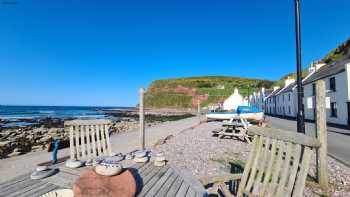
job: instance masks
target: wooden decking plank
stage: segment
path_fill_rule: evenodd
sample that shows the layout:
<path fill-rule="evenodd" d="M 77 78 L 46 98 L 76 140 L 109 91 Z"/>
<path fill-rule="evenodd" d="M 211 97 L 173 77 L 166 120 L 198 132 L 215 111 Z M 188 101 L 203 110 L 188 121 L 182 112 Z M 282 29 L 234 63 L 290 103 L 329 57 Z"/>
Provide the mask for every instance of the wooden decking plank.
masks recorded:
<path fill-rule="evenodd" d="M 196 195 L 196 194 L 195 190 L 190 187 L 189 188 L 187 192 L 186 197 L 195 197 Z"/>
<path fill-rule="evenodd" d="M 171 187 L 175 182 L 178 177 L 178 176 L 175 172 L 172 177 L 171 175 L 169 178 L 164 184 L 156 195 L 156 197 L 162 197 L 167 196 L 167 194 Z"/>
<path fill-rule="evenodd" d="M 46 183 L 39 181 L 41 182 L 36 182 L 35 184 L 27 186 L 28 187 L 21 188 L 17 190 L 13 191 L 12 192 L 7 194 L 6 196 L 9 197 L 15 197 L 19 196 L 19 195 L 30 191 L 43 185 L 43 184 L 45 185 Z"/>
<path fill-rule="evenodd" d="M 22 196 L 24 197 L 37 197 L 45 194 L 54 190 L 59 189 L 61 188 L 55 185 L 52 184 L 40 190 L 36 191 L 36 193 L 31 193 L 29 196 L 29 194 L 27 195 Z"/>
<path fill-rule="evenodd" d="M 22 175 L 21 175 L 14 178 L 10 180 L 0 183 L 0 191 L 2 187 L 3 188 L 4 188 L 19 182 L 26 180 L 30 175 L 31 174 L 27 173 Z"/>
<path fill-rule="evenodd" d="M 180 188 L 179 189 L 176 194 L 176 197 L 185 197 L 187 193 L 188 188 L 189 190 L 189 185 L 185 182 L 183 181 Z"/>
<path fill-rule="evenodd" d="M 5 195 L 3 196 L 7 196 L 7 195 L 16 191 L 20 190 L 24 189 L 23 190 L 27 187 L 31 187 L 29 186 L 42 182 L 39 180 L 31 180 L 29 177 L 28 180 L 23 181 L 15 184 L 1 191 L 0 190 L 0 194 Z"/>
<path fill-rule="evenodd" d="M 147 164 L 143 166 L 143 167 L 138 170 L 141 175 L 144 176 L 151 170 L 153 169 L 153 165 L 151 163 L 147 163 Z"/>
<path fill-rule="evenodd" d="M 157 181 L 155 185 L 151 188 L 150 189 L 146 194 L 147 197 L 150 197 L 156 195 L 163 186 L 165 183 L 169 178 L 169 177 L 174 176 L 174 172 L 170 167 L 165 174 L 159 179 Z"/>
<path fill-rule="evenodd" d="M 144 186 L 148 181 L 148 180 L 154 176 L 159 170 L 161 168 L 156 167 L 152 165 L 151 165 L 144 171 L 143 171 L 140 173 L 142 178 L 143 184 Z"/>
<path fill-rule="evenodd" d="M 148 191 L 149 190 L 153 187 L 160 178 L 167 172 L 169 168 L 167 166 L 160 168 L 160 171 L 159 168 L 153 168 L 156 170 L 155 173 L 153 173 L 149 174 L 150 179 L 149 180 L 144 182 L 144 185 L 141 192 L 139 196 L 145 196 Z"/>
<path fill-rule="evenodd" d="M 22 193 L 18 194 L 17 197 L 20 197 L 35 196 L 33 195 L 38 196 L 47 192 L 45 192 L 47 190 L 46 188 L 53 188 L 52 190 L 56 188 L 57 188 L 59 187 L 55 185 L 50 183 L 46 183 L 44 184 L 43 184 L 37 187 L 33 188 L 32 189 Z M 44 191 L 44 192 L 44 193 L 41 192 Z"/>
<path fill-rule="evenodd" d="M 183 180 L 184 179 L 180 176 L 179 175 L 171 186 L 169 190 L 168 191 L 166 196 L 173 197 L 177 194 L 178 191 L 182 184 Z"/>
<path fill-rule="evenodd" d="M 68 188 L 72 187 L 72 185 L 76 182 L 79 177 L 79 176 L 68 173 L 62 171 L 50 177 L 44 179 L 45 182 L 48 182 L 53 184 L 64 188 Z"/>

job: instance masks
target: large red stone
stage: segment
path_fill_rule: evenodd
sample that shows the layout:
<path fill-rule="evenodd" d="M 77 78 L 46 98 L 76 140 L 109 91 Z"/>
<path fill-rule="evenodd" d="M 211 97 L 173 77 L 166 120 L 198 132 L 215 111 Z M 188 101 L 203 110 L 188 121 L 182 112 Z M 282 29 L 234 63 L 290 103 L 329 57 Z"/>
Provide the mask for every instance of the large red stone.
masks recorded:
<path fill-rule="evenodd" d="M 75 197 L 131 197 L 135 196 L 136 190 L 136 183 L 135 179 L 130 171 L 128 170 L 123 171 L 122 173 L 116 176 L 105 176 L 99 175 L 93 170 L 88 170 L 83 173 L 74 185 L 73 190 Z"/>

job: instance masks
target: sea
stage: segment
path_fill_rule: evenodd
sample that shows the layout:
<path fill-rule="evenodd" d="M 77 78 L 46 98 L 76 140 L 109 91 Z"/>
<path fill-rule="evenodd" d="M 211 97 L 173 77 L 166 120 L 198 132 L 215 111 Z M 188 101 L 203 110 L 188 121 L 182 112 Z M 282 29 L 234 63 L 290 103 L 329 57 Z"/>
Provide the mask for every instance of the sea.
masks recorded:
<path fill-rule="evenodd" d="M 0 127 L 4 127 L 25 126 L 33 124 L 28 120 L 35 120 L 47 118 L 51 118 L 68 119 L 72 118 L 87 119 L 94 119 L 111 118 L 106 114 L 105 114 L 103 110 L 122 109 L 131 109 L 131 107 L 113 107 L 77 106 L 16 106 L 0 105 L 0 119 L 2 119 L 4 123 L 0 123 Z"/>

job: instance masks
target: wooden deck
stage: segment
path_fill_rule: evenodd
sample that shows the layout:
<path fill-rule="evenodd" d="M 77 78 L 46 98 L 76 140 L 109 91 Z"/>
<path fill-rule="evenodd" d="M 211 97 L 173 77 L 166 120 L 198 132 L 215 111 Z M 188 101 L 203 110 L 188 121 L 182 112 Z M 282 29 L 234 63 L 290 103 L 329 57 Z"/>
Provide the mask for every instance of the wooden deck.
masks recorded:
<path fill-rule="evenodd" d="M 182 197 L 182 196 L 193 197 L 206 196 L 206 192 L 200 182 L 188 175 L 179 171 L 176 167 L 169 165 L 162 167 L 156 167 L 150 162 L 143 164 L 136 164 L 129 168 L 128 168 L 134 176 L 137 184 L 137 196 Z M 24 174 L 4 183 L 0 183 L 0 196 L 13 197 L 37 197 L 50 191 L 61 188 L 72 188 L 73 184 L 79 177 L 82 171 L 84 171 L 88 167 L 76 169 L 69 169 L 62 166 L 59 166 L 60 171 L 56 174 L 48 178 L 40 180 L 30 180 L 30 174 Z"/>

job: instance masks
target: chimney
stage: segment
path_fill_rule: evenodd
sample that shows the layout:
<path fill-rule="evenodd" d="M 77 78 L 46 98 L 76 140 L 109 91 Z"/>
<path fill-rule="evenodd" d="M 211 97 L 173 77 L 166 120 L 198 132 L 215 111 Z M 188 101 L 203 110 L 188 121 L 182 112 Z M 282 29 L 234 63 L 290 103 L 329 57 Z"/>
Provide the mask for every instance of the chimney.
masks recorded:
<path fill-rule="evenodd" d="M 295 82 L 295 79 L 287 77 L 289 78 L 285 79 L 285 86 L 283 87 L 286 87 L 291 84 Z"/>
<path fill-rule="evenodd" d="M 316 71 L 323 66 L 327 64 L 323 63 L 316 63 L 315 66 Z"/>
<path fill-rule="evenodd" d="M 279 89 L 281 87 L 277 86 L 274 86 L 273 89 L 273 91 L 275 91 Z"/>

